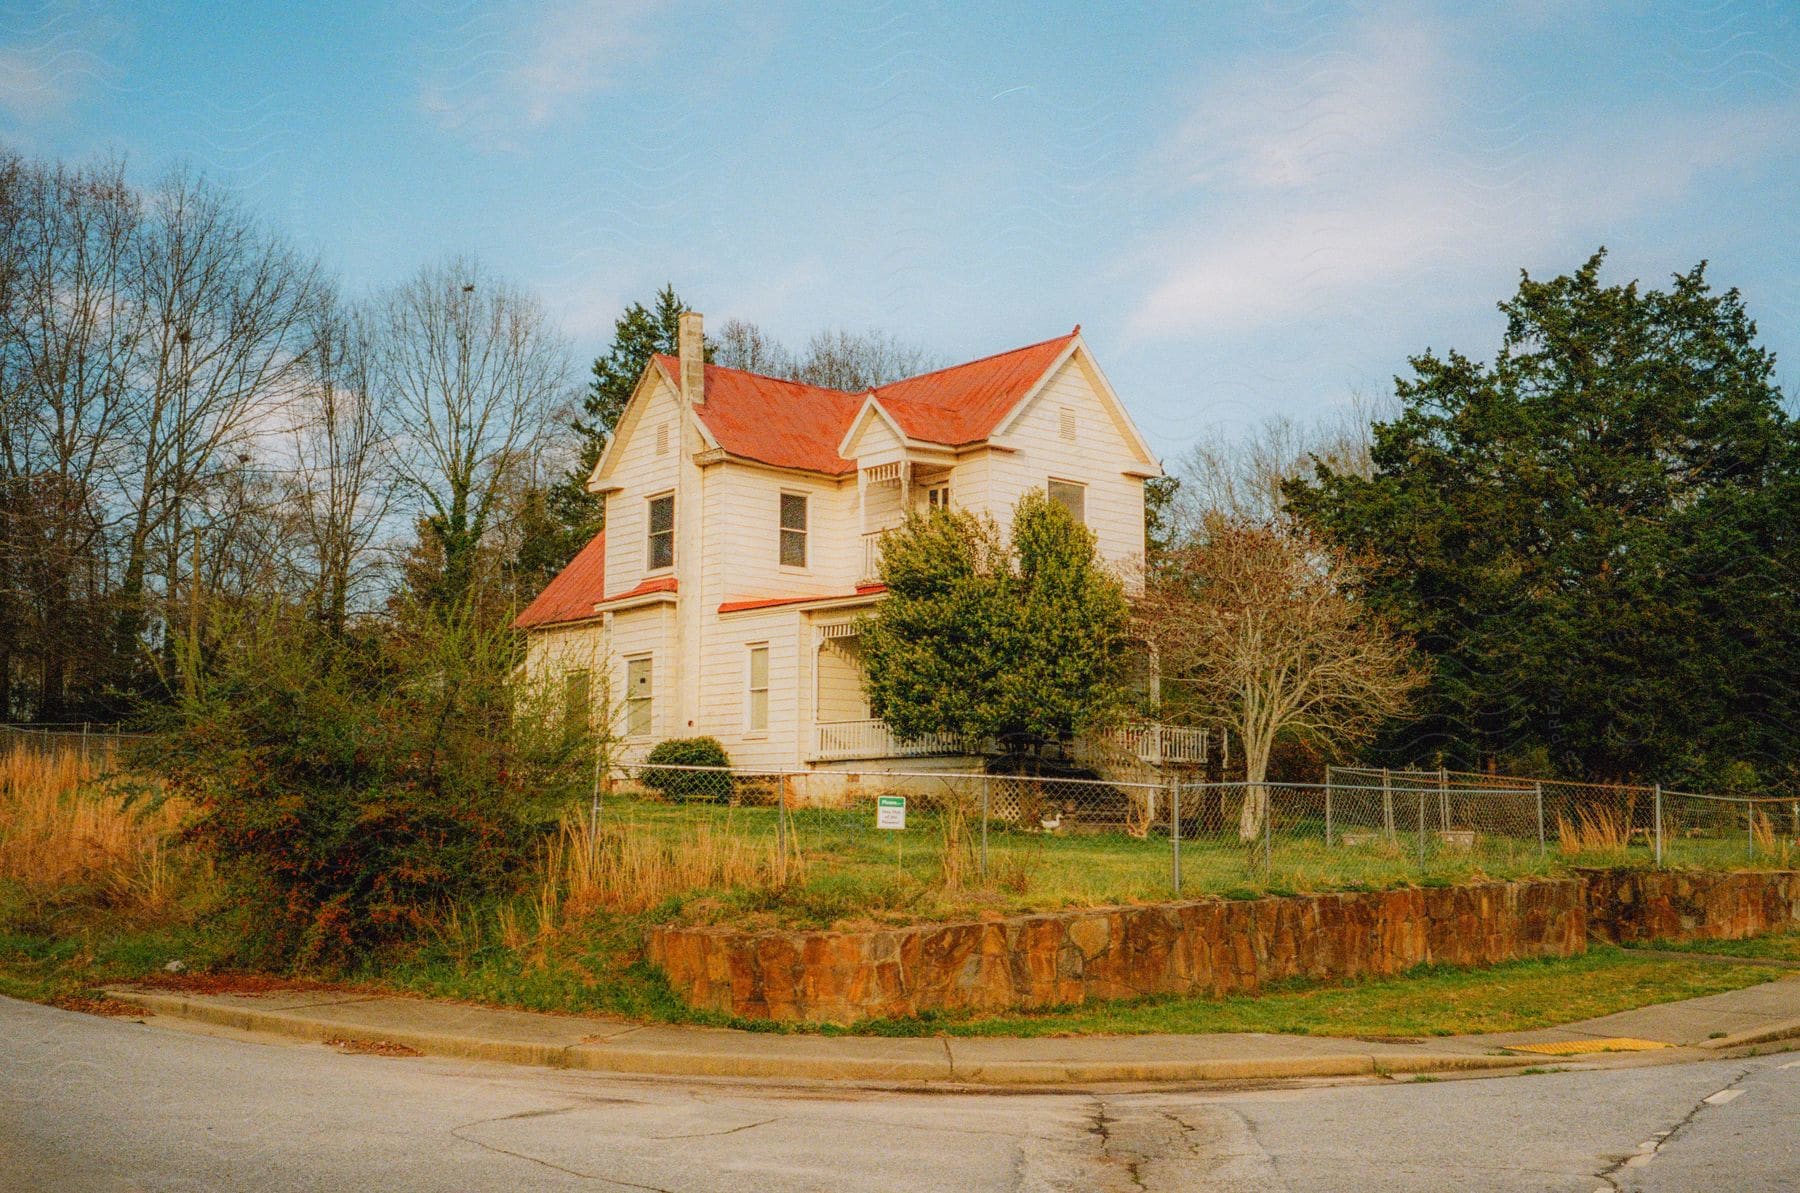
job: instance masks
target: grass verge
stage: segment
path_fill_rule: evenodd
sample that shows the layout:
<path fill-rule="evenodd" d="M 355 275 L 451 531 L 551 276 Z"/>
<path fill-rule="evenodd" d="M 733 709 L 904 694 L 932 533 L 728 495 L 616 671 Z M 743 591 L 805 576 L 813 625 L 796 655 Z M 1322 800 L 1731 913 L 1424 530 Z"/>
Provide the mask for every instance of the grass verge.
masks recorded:
<path fill-rule="evenodd" d="M 1702 940 L 1681 942 L 1660 940 L 1650 942 L 1643 947 L 1667 951 L 1786 961 L 1800 961 L 1800 926 L 1780 932 L 1739 940 Z"/>
<path fill-rule="evenodd" d="M 1155 997 L 1130 1002 L 981 1017 L 934 1016 L 863 1024 L 858 1032 L 881 1035 L 1040 1036 L 1099 1034 L 1183 1034 L 1255 1032 L 1344 1037 L 1421 1037 L 1530 1030 L 1646 1006 L 1735 990 L 1785 976 L 1787 970 L 1643 956 L 1612 946 L 1595 946 L 1577 958 L 1518 961 L 1475 970 L 1428 967 L 1397 977 L 1342 984 L 1293 984 L 1271 988 L 1259 995 L 1210 999 Z"/>

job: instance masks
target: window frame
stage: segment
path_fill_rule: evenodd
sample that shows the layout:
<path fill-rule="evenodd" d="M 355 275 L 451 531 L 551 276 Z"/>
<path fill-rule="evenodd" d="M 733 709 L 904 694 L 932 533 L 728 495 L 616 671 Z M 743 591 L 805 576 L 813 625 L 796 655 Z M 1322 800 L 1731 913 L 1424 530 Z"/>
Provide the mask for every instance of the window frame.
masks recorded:
<path fill-rule="evenodd" d="M 1075 490 L 1079 495 L 1081 509 L 1079 515 L 1073 510 L 1069 510 L 1079 525 L 1086 527 L 1086 496 L 1089 487 L 1087 483 L 1059 477 L 1047 477 L 1045 491 L 1046 498 L 1068 510 L 1068 505 L 1055 497 L 1054 486 L 1063 486 Z"/>
<path fill-rule="evenodd" d="M 810 494 L 803 491 L 784 489 L 778 493 L 777 510 L 777 563 L 780 568 L 804 572 L 810 565 Z M 796 528 L 787 526 L 785 521 L 787 504 L 791 497 L 799 502 L 802 524 Z M 785 555 L 785 548 L 789 535 L 799 535 L 800 562 L 796 564 L 787 562 Z"/>
<path fill-rule="evenodd" d="M 627 740 L 643 740 L 654 737 L 655 731 L 654 713 L 655 683 L 654 651 L 624 657 L 622 661 L 625 669 L 624 736 Z M 645 696 L 638 696 L 632 682 L 632 669 L 635 664 L 642 664 L 646 670 Z M 643 709 L 644 728 L 640 731 L 636 729 L 633 722 L 640 704 Z"/>
<path fill-rule="evenodd" d="M 928 513 L 940 509 L 948 512 L 951 507 L 951 482 L 946 479 L 926 486 L 926 507 Z M 940 493 L 942 496 L 940 501 L 938 497 Z"/>
<path fill-rule="evenodd" d="M 676 525 L 675 492 L 669 490 L 645 497 L 646 536 L 645 541 L 645 572 L 650 573 L 673 571 L 676 561 L 676 550 L 675 535 Z M 654 510 L 657 504 L 664 501 L 668 502 L 668 530 L 656 531 Z M 656 564 L 655 559 L 656 539 L 666 537 L 668 562 L 664 564 Z"/>
<path fill-rule="evenodd" d="M 562 673 L 562 726 L 564 734 L 571 737 L 591 732 L 593 727 L 593 673 L 591 668 L 581 667 L 568 667 Z M 576 696 L 579 691 L 581 705 L 577 705 Z"/>
<path fill-rule="evenodd" d="M 772 658 L 769 641 L 746 643 L 745 670 L 744 738 L 749 739 L 767 738 L 769 732 Z M 756 657 L 760 653 L 762 657 L 762 687 L 756 687 Z M 757 697 L 761 694 L 761 726 L 757 724 Z"/>

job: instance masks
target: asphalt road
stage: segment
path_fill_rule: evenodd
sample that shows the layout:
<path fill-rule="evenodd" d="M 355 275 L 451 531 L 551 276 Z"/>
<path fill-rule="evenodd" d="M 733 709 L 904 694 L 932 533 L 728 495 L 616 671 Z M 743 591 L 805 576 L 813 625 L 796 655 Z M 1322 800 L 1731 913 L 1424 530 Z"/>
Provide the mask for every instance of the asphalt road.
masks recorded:
<path fill-rule="evenodd" d="M 989 1095 L 929 1095 L 634 1080 L 437 1060 L 349 1056 L 320 1045 L 270 1044 L 106 1020 L 0 999 L 0 1190 L 652 1189 L 657 1190 L 1395 1190 L 1800 1189 L 1800 1053 L 1688 1065 L 1470 1080 L 1239 1092 Z"/>

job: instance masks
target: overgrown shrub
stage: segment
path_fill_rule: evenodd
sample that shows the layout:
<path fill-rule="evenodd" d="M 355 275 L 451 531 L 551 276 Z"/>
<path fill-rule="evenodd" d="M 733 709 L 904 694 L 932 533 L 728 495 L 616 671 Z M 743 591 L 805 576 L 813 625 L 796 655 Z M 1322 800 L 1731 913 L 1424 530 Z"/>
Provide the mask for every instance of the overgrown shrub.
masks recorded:
<path fill-rule="evenodd" d="M 170 791 L 195 803 L 191 837 L 213 853 L 243 901 L 256 907 L 262 938 L 246 944 L 244 961 L 332 967 L 346 965 L 396 943 L 452 902 L 518 889 L 540 837 L 552 824 L 544 809 L 578 790 L 592 764 L 588 752 L 520 705 L 514 689 L 518 644 L 508 631 L 455 614 L 419 612 L 402 617 L 381 635 L 337 637 L 288 608 L 269 607 L 223 624 L 189 692 L 161 716 L 165 732 L 144 760 L 164 773 Z"/>
<path fill-rule="evenodd" d="M 676 802 L 720 801 L 730 798 L 734 778 L 723 770 L 703 771 L 664 769 L 658 767 L 695 767 L 726 768 L 730 766 L 729 756 L 720 742 L 709 736 L 665 740 L 656 744 L 647 757 L 648 765 L 641 775 L 642 784 L 659 792 L 665 797 Z"/>

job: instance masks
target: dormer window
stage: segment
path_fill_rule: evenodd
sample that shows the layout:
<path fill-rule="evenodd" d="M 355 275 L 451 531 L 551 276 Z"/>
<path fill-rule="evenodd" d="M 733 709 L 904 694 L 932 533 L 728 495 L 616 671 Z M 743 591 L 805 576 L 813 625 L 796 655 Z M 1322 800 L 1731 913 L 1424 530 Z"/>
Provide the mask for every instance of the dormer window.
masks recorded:
<path fill-rule="evenodd" d="M 671 493 L 650 498 L 647 503 L 647 570 L 653 571 L 673 568 L 675 559 L 674 534 L 674 497 Z"/>

